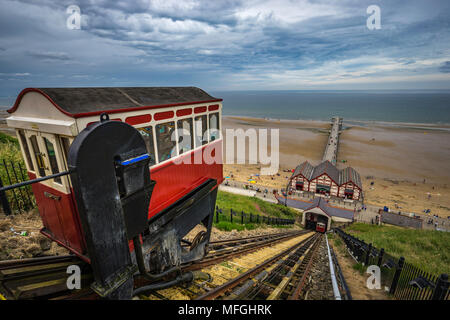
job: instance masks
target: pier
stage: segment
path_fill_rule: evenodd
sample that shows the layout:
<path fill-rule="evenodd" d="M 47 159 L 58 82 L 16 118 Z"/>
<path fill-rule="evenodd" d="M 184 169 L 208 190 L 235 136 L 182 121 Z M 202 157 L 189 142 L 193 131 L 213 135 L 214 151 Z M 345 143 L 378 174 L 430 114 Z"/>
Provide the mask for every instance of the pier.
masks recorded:
<path fill-rule="evenodd" d="M 332 126 L 326 147 L 324 153 L 322 160 L 323 161 L 329 160 L 332 164 L 336 165 L 338 148 L 339 140 L 339 135 L 342 128 L 342 126 L 343 118 L 337 117 L 333 117 L 332 120 Z"/>

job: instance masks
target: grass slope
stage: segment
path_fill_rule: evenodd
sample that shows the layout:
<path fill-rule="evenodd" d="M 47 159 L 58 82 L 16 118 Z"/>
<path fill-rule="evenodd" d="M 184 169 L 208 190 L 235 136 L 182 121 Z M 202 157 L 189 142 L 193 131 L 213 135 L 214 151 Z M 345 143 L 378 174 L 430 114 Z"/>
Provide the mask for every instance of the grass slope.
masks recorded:
<path fill-rule="evenodd" d="M 261 215 L 289 219 L 294 219 L 300 215 L 300 213 L 288 207 L 267 202 L 255 197 L 251 197 L 233 194 L 228 192 L 218 191 L 218 194 L 216 204 L 223 212 L 225 217 L 229 217 L 231 208 L 239 213 L 243 210 L 246 214 Z M 261 226 L 261 224 L 251 223 L 247 223 L 241 224 L 237 222 L 241 221 L 239 215 L 232 223 L 229 221 L 224 221 L 222 217 L 218 224 L 214 222 L 214 226 L 222 230 L 229 231 L 235 229 L 239 231 L 246 229 L 249 230 L 254 229 Z M 281 227 L 291 227 L 289 226 L 278 226 Z"/>
<path fill-rule="evenodd" d="M 403 256 L 405 260 L 427 272 L 437 275 L 450 272 L 450 233 L 435 231 L 409 229 L 391 226 L 379 226 L 360 223 L 354 223 L 346 228 L 345 231 L 363 240 L 367 243 L 371 243 L 379 249 L 384 248 L 386 252 L 393 256 L 398 257 Z"/>

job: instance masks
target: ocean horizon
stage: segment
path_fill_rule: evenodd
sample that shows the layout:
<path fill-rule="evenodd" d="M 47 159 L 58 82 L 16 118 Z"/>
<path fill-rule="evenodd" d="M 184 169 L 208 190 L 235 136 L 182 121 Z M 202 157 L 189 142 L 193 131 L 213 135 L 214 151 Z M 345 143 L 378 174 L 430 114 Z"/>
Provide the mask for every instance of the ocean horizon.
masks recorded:
<path fill-rule="evenodd" d="M 223 99 L 223 114 L 230 116 L 244 116 L 262 118 L 296 120 L 312 120 L 329 121 L 332 116 L 338 116 L 343 117 L 345 121 L 370 122 L 445 124 L 450 124 L 450 90 L 409 90 L 395 91 L 391 90 L 349 91 L 326 90 L 314 91 L 214 91 L 210 93 L 214 96 Z"/>
<path fill-rule="evenodd" d="M 433 124 L 450 124 L 450 90 L 277 90 L 259 91 L 255 90 L 241 91 L 221 91 L 207 90 L 212 96 L 223 99 L 223 116 L 243 116 L 259 118 L 294 120 L 306 120 L 329 121 L 332 116 L 338 116 L 343 117 L 345 121 L 368 122 L 404 123 Z M 14 104 L 16 97 L 0 97 L 0 109 L 7 109 Z"/>

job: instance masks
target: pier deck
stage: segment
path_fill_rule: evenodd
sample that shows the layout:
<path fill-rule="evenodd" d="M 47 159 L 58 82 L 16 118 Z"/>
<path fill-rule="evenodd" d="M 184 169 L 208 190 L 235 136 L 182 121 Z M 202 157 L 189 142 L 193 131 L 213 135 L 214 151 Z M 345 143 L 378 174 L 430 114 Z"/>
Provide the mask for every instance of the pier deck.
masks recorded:
<path fill-rule="evenodd" d="M 343 118 L 337 117 L 333 117 L 332 120 L 332 126 L 326 147 L 324 153 L 322 160 L 323 161 L 329 160 L 331 163 L 335 165 L 337 160 L 337 156 L 339 141 L 339 135 L 342 128 L 342 126 Z"/>

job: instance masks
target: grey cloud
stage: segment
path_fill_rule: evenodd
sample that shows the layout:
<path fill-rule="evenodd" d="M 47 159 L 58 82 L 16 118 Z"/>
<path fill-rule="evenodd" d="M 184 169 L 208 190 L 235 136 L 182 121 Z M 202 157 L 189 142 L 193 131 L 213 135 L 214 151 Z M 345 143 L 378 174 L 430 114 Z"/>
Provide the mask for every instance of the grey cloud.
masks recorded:
<path fill-rule="evenodd" d="M 439 71 L 443 73 L 450 73 L 450 61 L 448 61 L 444 62 L 439 68 Z"/>
<path fill-rule="evenodd" d="M 28 55 L 36 58 L 48 61 L 54 60 L 61 61 L 68 61 L 73 59 L 66 53 L 64 52 L 60 52 L 40 51 L 30 51 L 29 50 Z"/>

